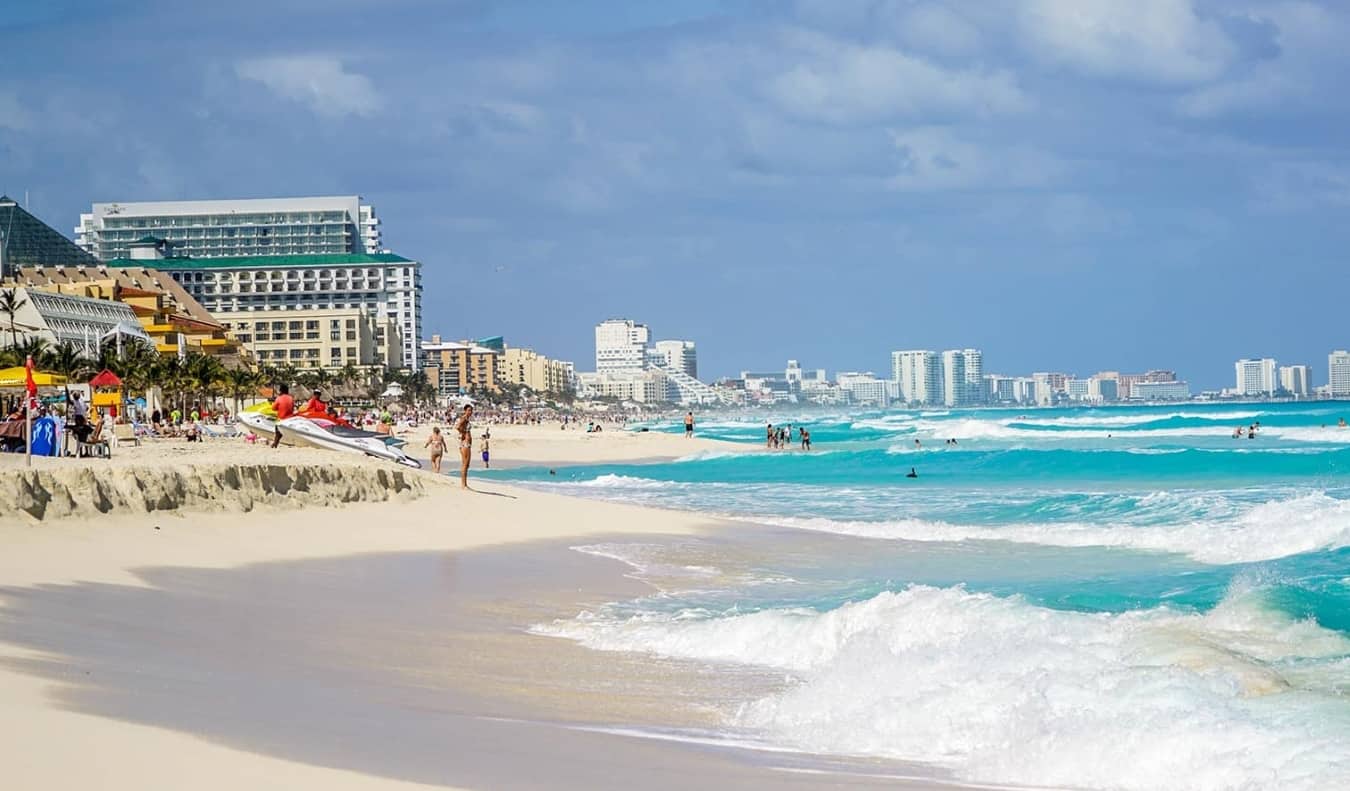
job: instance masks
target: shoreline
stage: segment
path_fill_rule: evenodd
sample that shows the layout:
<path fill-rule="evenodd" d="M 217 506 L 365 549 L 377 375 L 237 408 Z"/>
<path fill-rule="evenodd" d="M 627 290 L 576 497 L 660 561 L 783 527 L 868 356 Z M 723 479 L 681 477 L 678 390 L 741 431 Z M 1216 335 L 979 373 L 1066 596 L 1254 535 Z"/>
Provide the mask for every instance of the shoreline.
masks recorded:
<path fill-rule="evenodd" d="M 34 522 L 0 516 L 0 695 L 8 704 L 0 718 L 0 737 L 20 759 L 6 770 L 15 787 L 139 788 L 172 786 L 188 776 L 197 788 L 382 788 L 687 787 L 692 781 L 725 788 L 819 787 L 823 777 L 840 787 L 953 787 L 922 767 L 757 750 L 685 737 L 716 726 L 720 715 L 706 704 L 723 685 L 779 684 L 765 674 L 736 673 L 691 663 L 595 652 L 566 640 L 528 633 L 528 626 L 652 590 L 619 562 L 570 550 L 579 541 L 696 535 L 745 527 L 688 514 L 544 493 L 471 478 L 471 492 L 410 470 L 428 485 L 416 499 L 286 507 L 264 501 L 247 513 L 188 510 L 106 513 Z M 217 455 L 209 442 L 204 450 L 137 456 L 147 446 L 104 460 L 48 459 L 41 466 L 70 464 L 103 477 Z M 639 440 L 584 443 L 583 463 L 669 457 Z M 287 448 L 276 456 L 310 457 L 343 471 L 342 454 Z M 578 448 L 570 443 L 544 452 L 544 464 Z M 358 458 L 345 464 L 389 468 Z"/>

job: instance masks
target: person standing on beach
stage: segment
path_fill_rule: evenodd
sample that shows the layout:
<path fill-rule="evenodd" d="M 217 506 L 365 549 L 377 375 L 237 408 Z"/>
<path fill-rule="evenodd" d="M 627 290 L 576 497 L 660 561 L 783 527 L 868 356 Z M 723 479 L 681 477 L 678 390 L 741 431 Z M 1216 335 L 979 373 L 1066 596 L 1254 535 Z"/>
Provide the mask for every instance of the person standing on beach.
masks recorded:
<path fill-rule="evenodd" d="M 279 388 L 279 395 L 274 399 L 273 406 L 276 412 L 276 422 L 275 435 L 271 447 L 277 449 L 282 437 L 279 425 L 281 421 L 290 417 L 294 414 L 294 399 L 289 393 L 289 386 L 283 383 Z"/>
<path fill-rule="evenodd" d="M 459 447 L 461 462 L 461 485 L 462 489 L 468 489 L 467 480 L 471 457 L 472 443 L 472 429 L 471 420 L 474 407 L 470 404 L 465 404 L 462 413 L 455 425 L 459 440 Z"/>
<path fill-rule="evenodd" d="M 691 411 L 686 414 L 684 419 L 685 435 L 686 438 L 690 438 L 693 436 L 694 428 L 694 418 Z"/>
<path fill-rule="evenodd" d="M 439 427 L 433 427 L 432 432 L 424 446 L 431 449 L 430 458 L 433 473 L 438 475 L 441 474 L 441 465 L 443 456 L 446 449 L 445 437 L 441 434 Z"/>
<path fill-rule="evenodd" d="M 485 432 L 481 438 L 481 457 L 484 469 L 490 469 L 490 462 L 489 458 L 490 454 L 490 432 Z"/>
<path fill-rule="evenodd" d="M 776 437 L 777 436 L 773 426 L 770 422 L 766 428 L 766 448 L 773 448 Z"/>

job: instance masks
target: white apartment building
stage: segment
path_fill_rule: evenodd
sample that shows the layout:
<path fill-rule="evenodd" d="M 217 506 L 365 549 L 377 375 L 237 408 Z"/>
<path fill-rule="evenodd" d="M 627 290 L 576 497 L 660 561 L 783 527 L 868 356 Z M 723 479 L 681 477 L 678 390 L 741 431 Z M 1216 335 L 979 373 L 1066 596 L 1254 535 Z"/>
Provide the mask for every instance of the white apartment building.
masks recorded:
<path fill-rule="evenodd" d="M 373 209 L 358 196 L 309 197 L 218 200 L 94 203 L 90 213 L 83 214 L 75 231 L 76 244 L 105 262 L 130 256 L 132 246 L 147 235 L 167 241 L 176 255 L 198 258 L 274 255 L 371 254 L 382 252 L 380 222 Z"/>
<path fill-rule="evenodd" d="M 1350 351 L 1338 350 L 1328 354 L 1328 372 L 1329 376 L 1327 388 L 1328 393 L 1332 398 L 1350 396 Z"/>
<path fill-rule="evenodd" d="M 577 373 L 577 386 L 578 394 L 584 397 L 605 397 L 640 403 L 662 403 L 670 401 L 670 384 L 666 374 L 654 369 L 635 373 L 606 374 L 586 372 Z"/>
<path fill-rule="evenodd" d="M 364 309 L 376 324 L 377 333 L 385 333 L 383 320 L 391 320 L 399 335 L 400 355 L 390 364 L 416 370 L 420 363 L 417 345 L 422 333 L 421 300 L 421 265 L 416 261 L 390 253 L 352 253 L 313 255 L 184 258 L 163 257 L 163 248 L 149 242 L 132 247 L 132 257 L 107 261 L 109 267 L 145 267 L 165 271 L 222 323 L 231 323 L 233 314 L 249 314 L 253 322 L 260 311 L 294 311 Z M 388 339 L 377 335 L 373 345 L 383 347 Z"/>
<path fill-rule="evenodd" d="M 1109 377 L 1093 376 L 1088 379 L 1088 399 L 1095 403 L 1109 402 L 1119 400 L 1118 377 Z"/>
<path fill-rule="evenodd" d="M 1132 387 L 1132 399 L 1146 401 L 1165 401 L 1188 400 L 1191 396 L 1188 383 L 1184 381 L 1140 381 L 1134 383 Z"/>
<path fill-rule="evenodd" d="M 1273 396 L 1278 388 L 1277 367 L 1275 358 L 1262 358 L 1260 359 L 1240 359 L 1235 364 L 1236 381 L 1235 394 L 1243 396 L 1251 396 L 1260 395 Z"/>
<path fill-rule="evenodd" d="M 1311 367 L 1306 365 L 1291 365 L 1289 366 L 1280 366 L 1278 370 L 1280 389 L 1285 393 L 1300 398 L 1307 398 L 1312 393 L 1311 378 Z"/>
<path fill-rule="evenodd" d="M 1090 385 L 1089 379 L 1079 379 L 1076 378 L 1068 380 L 1065 384 L 1065 394 L 1070 401 L 1089 401 Z"/>
<path fill-rule="evenodd" d="M 904 402 L 931 405 L 943 402 L 943 381 L 941 357 L 935 352 L 924 350 L 909 350 L 892 352 L 892 379 L 898 383 L 901 398 Z"/>
<path fill-rule="evenodd" d="M 872 372 L 861 373 L 855 372 L 842 372 L 837 375 L 837 383 L 841 391 L 847 393 L 851 401 L 856 404 L 884 407 L 889 405 L 889 389 L 887 380 L 877 379 Z"/>
<path fill-rule="evenodd" d="M 661 366 L 670 371 L 682 373 L 697 380 L 697 355 L 696 346 L 693 341 L 679 340 L 660 340 L 655 343 L 654 347 L 655 357 Z"/>
<path fill-rule="evenodd" d="M 595 326 L 596 373 L 604 375 L 641 373 L 647 366 L 649 346 L 651 342 L 651 333 L 647 326 L 628 319 L 609 319 Z"/>
<path fill-rule="evenodd" d="M 1015 385 L 1016 381 L 1015 377 L 994 374 L 984 375 L 983 391 L 987 400 L 996 403 L 1012 403 L 1016 401 Z"/>
<path fill-rule="evenodd" d="M 948 350 L 942 353 L 942 361 L 944 404 L 950 407 L 970 406 L 981 403 L 983 384 L 982 353 L 974 349 Z"/>

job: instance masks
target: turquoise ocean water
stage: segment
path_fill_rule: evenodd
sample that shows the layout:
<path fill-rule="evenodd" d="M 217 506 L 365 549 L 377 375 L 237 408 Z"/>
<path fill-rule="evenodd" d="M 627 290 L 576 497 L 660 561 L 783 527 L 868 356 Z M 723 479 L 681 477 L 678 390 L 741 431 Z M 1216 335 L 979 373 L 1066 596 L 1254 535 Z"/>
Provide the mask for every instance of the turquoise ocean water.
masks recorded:
<path fill-rule="evenodd" d="M 811 752 L 881 756 L 928 762 L 971 781 L 1099 788 L 1350 788 L 1350 430 L 1336 427 L 1350 402 L 1128 408 L 755 414 L 703 421 L 700 435 L 750 444 L 749 454 L 697 453 L 671 463 L 511 470 L 493 476 L 573 495 L 675 508 L 773 526 L 734 545 L 671 540 L 593 545 L 578 550 L 620 559 L 662 587 L 659 593 L 537 628 L 600 650 L 630 651 L 782 672 L 789 683 L 769 697 L 727 702 L 726 734 Z M 811 429 L 813 452 L 764 450 L 765 419 Z M 1233 430 L 1260 421 L 1255 438 L 1234 439 Z"/>

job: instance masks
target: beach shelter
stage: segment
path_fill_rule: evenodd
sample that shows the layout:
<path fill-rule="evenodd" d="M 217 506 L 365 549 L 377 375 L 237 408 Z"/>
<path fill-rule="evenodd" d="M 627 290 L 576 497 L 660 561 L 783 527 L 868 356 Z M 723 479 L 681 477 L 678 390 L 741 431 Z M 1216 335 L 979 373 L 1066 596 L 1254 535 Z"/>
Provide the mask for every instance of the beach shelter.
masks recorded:
<path fill-rule="evenodd" d="M 90 386 L 94 388 L 120 388 L 122 384 L 122 380 L 114 373 L 108 369 L 104 369 L 89 381 Z"/>
<path fill-rule="evenodd" d="M 115 417 L 122 402 L 122 381 L 114 372 L 105 369 L 90 380 L 89 384 L 92 391 L 91 404 L 95 407 L 109 407 Z"/>

